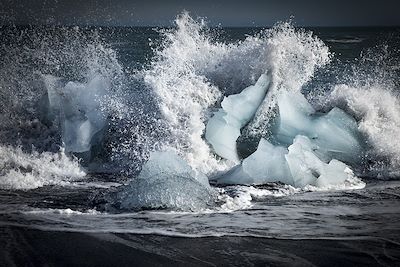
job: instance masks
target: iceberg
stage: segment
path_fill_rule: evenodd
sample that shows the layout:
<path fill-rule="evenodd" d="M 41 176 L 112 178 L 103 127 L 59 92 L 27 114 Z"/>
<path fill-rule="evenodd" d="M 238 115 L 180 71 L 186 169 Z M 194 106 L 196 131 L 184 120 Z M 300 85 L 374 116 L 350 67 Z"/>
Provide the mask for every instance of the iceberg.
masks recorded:
<path fill-rule="evenodd" d="M 316 181 L 320 174 L 320 170 L 323 170 L 324 163 L 316 156 L 314 152 L 318 147 L 310 141 L 310 139 L 304 136 L 297 136 L 294 141 L 292 145 L 288 147 L 289 153 L 285 157 L 289 167 L 293 179 L 292 184 L 297 187 L 303 187 L 307 185 L 314 185 Z"/>
<path fill-rule="evenodd" d="M 285 156 L 288 152 L 287 148 L 273 145 L 265 139 L 261 138 L 256 151 L 247 158 L 243 160 L 242 164 L 234 167 L 222 176 L 218 178 L 217 182 L 223 184 L 262 184 L 270 182 L 282 182 L 288 184 L 292 184 L 292 178 L 289 167 L 285 159 Z"/>
<path fill-rule="evenodd" d="M 236 145 L 236 141 L 240 134 L 240 130 L 252 119 L 263 100 L 267 92 L 271 80 L 269 74 L 262 74 L 255 84 L 244 89 L 241 93 L 225 97 L 221 104 L 221 108 L 211 117 L 206 126 L 205 138 L 211 145 L 215 153 L 223 158 L 236 162 L 239 161 Z"/>
<path fill-rule="evenodd" d="M 335 107 L 327 113 L 318 113 L 300 92 L 281 92 L 277 97 L 277 104 L 279 112 L 275 118 L 271 129 L 270 142 L 261 137 L 256 151 L 246 158 L 241 163 L 215 179 L 218 184 L 261 184 L 271 182 L 280 182 L 299 187 L 310 185 L 321 187 L 343 183 L 354 175 L 352 171 L 344 162 L 352 164 L 358 164 L 364 151 L 361 138 L 356 121 L 342 110 Z M 236 140 L 240 135 L 240 131 L 254 115 L 266 94 L 270 81 L 268 75 L 264 74 L 259 79 L 256 84 L 245 89 L 240 94 L 228 96 L 221 102 L 222 109 L 215 113 L 208 123 L 206 129 L 206 138 L 213 148 L 215 153 L 226 159 L 239 162 L 236 146 Z"/>
<path fill-rule="evenodd" d="M 61 86 L 59 80 L 50 76 L 45 77 L 47 87 L 48 99 L 50 110 L 49 116 L 54 117 L 55 114 L 59 114 L 60 122 L 62 130 L 62 138 L 66 152 L 72 152 L 81 153 L 89 151 L 93 145 L 99 142 L 100 136 L 107 124 L 106 115 L 102 112 L 99 99 L 106 94 L 109 85 L 107 80 L 100 76 L 96 76 L 87 83 L 69 82 L 64 86 Z"/>
<path fill-rule="evenodd" d="M 361 145 L 361 139 L 356 121 L 350 116 L 340 109 L 335 107 L 329 112 L 325 114 L 317 114 L 313 107 L 311 106 L 300 92 L 284 92 L 278 98 L 279 115 L 272 133 L 277 143 L 288 146 L 292 144 L 293 140 L 296 135 L 303 135 L 309 137 L 318 147 L 314 152 L 328 161 L 334 158 L 350 163 L 358 164 L 361 159 L 363 149 Z"/>
<path fill-rule="evenodd" d="M 299 135 L 295 139 L 292 145 L 288 147 L 289 152 L 285 157 L 289 166 L 290 171 L 292 175 L 293 181 L 292 185 L 299 187 L 303 187 L 307 185 L 313 185 L 321 187 L 330 185 L 334 185 L 344 183 L 352 174 L 351 169 L 345 164 L 333 158 L 328 164 L 323 161 L 313 152 L 318 149 L 317 145 L 311 141 L 308 137 Z"/>
<path fill-rule="evenodd" d="M 263 184 L 271 182 L 280 182 L 298 187 L 303 187 L 307 185 L 311 185 L 321 187 L 343 183 L 353 175 L 351 169 L 344 163 L 335 159 L 330 160 L 328 164 L 320 159 L 316 152 L 320 148 L 315 143 L 306 136 L 298 135 L 287 149 L 284 147 L 274 145 L 262 138 L 259 143 L 257 150 L 247 158 L 243 160 L 242 164 L 236 166 L 216 179 L 216 182 L 222 184 Z"/>
<path fill-rule="evenodd" d="M 214 202 L 214 192 L 209 184 L 207 176 L 194 170 L 182 159 L 173 152 L 166 151 L 164 152 L 152 152 L 148 161 L 143 167 L 138 176 L 127 185 L 120 188 L 111 200 L 112 206 L 120 210 L 158 209 L 163 208 L 176 210 L 193 211 L 200 210 L 206 208 Z"/>

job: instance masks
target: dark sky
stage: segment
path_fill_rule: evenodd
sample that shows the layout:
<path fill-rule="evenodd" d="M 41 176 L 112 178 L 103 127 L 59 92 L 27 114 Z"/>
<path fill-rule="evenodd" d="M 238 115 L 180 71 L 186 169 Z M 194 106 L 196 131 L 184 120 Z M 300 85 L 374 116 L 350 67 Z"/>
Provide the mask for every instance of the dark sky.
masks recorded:
<path fill-rule="evenodd" d="M 67 24 L 90 25 L 137 25 L 141 26 L 170 25 L 178 13 L 185 9 L 194 17 L 200 16 L 205 17 L 211 25 L 234 26 L 269 26 L 280 20 L 286 20 L 293 16 L 296 25 L 313 26 L 400 26 L 400 0 L 377 0 L 373 1 L 349 0 L 337 0 L 333 1 L 313 0 L 232 0 L 217 1 L 205 0 L 199 1 L 163 0 L 148 0 L 144 1 L 124 0 L 47 0 L 40 1 L 34 0 L 0 0 L 0 23 L 5 24 L 11 23 L 22 24 Z"/>

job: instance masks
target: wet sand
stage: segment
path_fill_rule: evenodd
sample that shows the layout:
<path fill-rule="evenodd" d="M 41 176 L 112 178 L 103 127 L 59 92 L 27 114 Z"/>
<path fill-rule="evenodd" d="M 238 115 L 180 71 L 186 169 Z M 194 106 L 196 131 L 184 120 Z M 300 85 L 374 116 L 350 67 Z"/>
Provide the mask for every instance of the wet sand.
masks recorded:
<path fill-rule="evenodd" d="M 45 231 L 19 227 L 1 227 L 0 232 L 0 266 L 189 266 L 336 266 L 400 266 L 400 243 L 380 238 L 369 238 L 353 240 L 333 240 L 329 239 L 309 240 L 290 240 L 248 237 L 212 237 L 194 238 L 174 237 L 155 235 L 121 234 L 115 233 L 88 233 Z"/>

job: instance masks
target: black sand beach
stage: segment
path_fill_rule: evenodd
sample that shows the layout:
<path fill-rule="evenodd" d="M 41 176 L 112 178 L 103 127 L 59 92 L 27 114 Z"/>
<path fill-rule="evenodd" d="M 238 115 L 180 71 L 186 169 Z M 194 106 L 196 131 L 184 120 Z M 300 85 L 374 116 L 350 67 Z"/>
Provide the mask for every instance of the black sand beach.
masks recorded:
<path fill-rule="evenodd" d="M 1 232 L 0 266 L 7 266 L 171 266 L 314 266 L 395 266 L 400 264 L 400 243 L 376 238 L 369 238 L 354 240 L 331 240 L 327 239 L 311 240 L 292 240 L 246 237 L 216 237 L 194 238 L 173 237 L 154 235 L 145 235 L 109 233 L 89 233 L 46 231 L 17 227 L 2 227 Z"/>

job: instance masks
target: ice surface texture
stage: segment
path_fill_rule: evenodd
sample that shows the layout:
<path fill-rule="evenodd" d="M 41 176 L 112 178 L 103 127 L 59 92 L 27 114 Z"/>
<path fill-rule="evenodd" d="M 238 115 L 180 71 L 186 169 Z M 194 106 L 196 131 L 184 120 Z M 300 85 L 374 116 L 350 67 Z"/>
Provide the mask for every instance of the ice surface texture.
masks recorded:
<path fill-rule="evenodd" d="M 240 129 L 246 125 L 253 117 L 264 98 L 270 83 L 270 78 L 268 74 L 262 74 L 255 85 L 250 86 L 244 89 L 240 94 L 236 94 L 225 97 L 221 104 L 222 108 L 215 112 L 213 117 L 208 122 L 206 128 L 206 139 L 212 146 L 216 154 L 226 159 L 237 162 L 239 161 L 236 146 L 236 141 L 240 134 Z"/>
<path fill-rule="evenodd" d="M 350 163 L 358 163 L 363 150 L 361 145 L 360 138 L 356 121 L 350 116 L 340 109 L 335 107 L 329 112 L 325 114 L 317 114 L 313 108 L 307 101 L 301 93 L 297 92 L 283 93 L 278 97 L 279 116 L 277 118 L 276 126 L 273 132 L 273 136 L 280 144 L 288 146 L 293 143 L 294 137 L 299 134 L 309 137 L 318 146 L 316 153 L 327 160 L 334 158 Z"/>
<path fill-rule="evenodd" d="M 303 187 L 307 185 L 326 186 L 332 184 L 338 184 L 343 183 L 346 179 L 351 178 L 353 174 L 349 167 L 344 163 L 334 159 L 331 160 L 328 164 L 324 162 L 313 152 L 318 149 L 318 146 L 305 136 L 300 136 L 296 137 L 292 145 L 288 147 L 289 153 L 285 157 L 292 175 L 293 183 L 296 187 Z"/>
<path fill-rule="evenodd" d="M 303 187 L 307 185 L 312 185 L 322 187 L 344 183 L 348 179 L 354 177 L 350 168 L 344 163 L 333 158 L 328 164 L 323 161 L 316 155 L 315 151 L 319 147 L 306 136 L 299 135 L 296 136 L 292 145 L 287 148 L 273 145 L 265 139 L 261 139 L 257 150 L 247 158 L 243 160 L 242 164 L 235 167 L 217 179 L 217 183 L 228 184 L 262 184 L 270 182 L 280 182 L 298 187 Z"/>
<path fill-rule="evenodd" d="M 300 92 L 281 92 L 277 99 L 278 112 L 272 128 L 270 138 L 277 146 L 262 138 L 259 143 L 257 150 L 247 158 L 243 160 L 242 164 L 235 167 L 217 179 L 217 183 L 236 184 L 260 184 L 270 182 L 281 182 L 299 187 L 313 185 L 322 187 L 334 184 L 342 183 L 354 175 L 351 169 L 342 161 L 352 164 L 356 164 L 360 162 L 363 151 L 361 139 L 356 121 L 350 116 L 340 109 L 335 107 L 326 114 L 318 114 Z M 209 120 L 206 130 L 206 138 L 213 148 L 216 154 L 226 159 L 238 162 L 239 158 L 236 149 L 236 141 L 240 134 L 240 129 L 251 120 L 265 97 L 270 81 L 267 75 L 263 73 L 256 84 L 245 89 L 239 94 L 228 96 L 221 103 L 222 108 Z"/>
<path fill-rule="evenodd" d="M 288 152 L 287 148 L 273 145 L 266 140 L 262 138 L 259 143 L 257 150 L 243 161 L 241 165 L 237 165 L 225 174 L 218 178 L 217 182 L 225 184 L 261 184 L 269 182 L 275 182 L 280 181 L 289 184 L 293 184 L 289 167 L 285 159 L 285 156 Z"/>
<path fill-rule="evenodd" d="M 153 152 L 137 178 L 133 179 L 127 186 L 122 187 L 115 197 L 115 201 L 119 203 L 118 209 L 127 210 L 154 209 L 164 208 L 176 210 L 194 211 L 202 209 L 214 202 L 214 191 L 210 186 L 207 177 L 203 174 L 197 173 L 182 159 L 173 152 Z"/>

